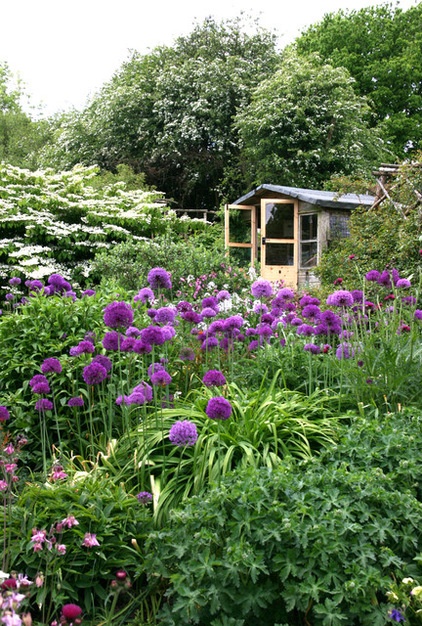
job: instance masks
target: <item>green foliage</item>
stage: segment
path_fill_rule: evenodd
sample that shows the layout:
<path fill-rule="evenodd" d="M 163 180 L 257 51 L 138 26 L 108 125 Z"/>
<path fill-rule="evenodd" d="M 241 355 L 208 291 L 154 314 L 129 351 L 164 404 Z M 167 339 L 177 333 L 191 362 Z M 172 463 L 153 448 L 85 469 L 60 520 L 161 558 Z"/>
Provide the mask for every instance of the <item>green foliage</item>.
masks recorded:
<path fill-rule="evenodd" d="M 316 54 L 303 59 L 291 49 L 284 54 L 278 70 L 269 78 L 261 82 L 252 95 L 251 103 L 240 110 L 237 116 L 237 124 L 243 144 L 242 157 L 250 174 L 249 185 L 275 181 L 280 184 L 318 189 L 333 173 L 349 174 L 368 171 L 382 156 L 382 143 L 374 131 L 370 132 L 367 123 L 370 108 L 366 99 L 355 95 L 352 85 L 353 81 L 347 71 L 322 62 Z"/>
<path fill-rule="evenodd" d="M 35 167 L 36 155 L 46 141 L 50 139 L 48 123 L 44 121 L 35 121 L 23 110 L 22 105 L 25 95 L 24 87 L 20 81 L 14 77 L 6 63 L 0 63 L 0 162 L 5 161 L 13 165 L 21 167 Z"/>
<path fill-rule="evenodd" d="M 312 26 L 295 41 L 300 54 L 306 58 L 312 53 L 318 53 L 323 60 L 335 66 L 347 68 L 355 80 L 354 89 L 357 94 L 368 97 L 373 105 L 374 117 L 372 125 L 380 128 L 393 153 L 402 159 L 410 150 L 421 150 L 421 104 L 422 100 L 420 59 L 422 54 L 422 38 L 421 31 L 422 7 L 420 3 L 404 11 L 396 5 L 386 4 L 379 6 L 366 7 L 356 11 L 340 11 L 326 15 L 322 21 Z"/>
<path fill-rule="evenodd" d="M 12 517 L 7 520 L 12 548 L 11 553 L 11 568 L 19 572 L 25 572 L 32 581 L 38 576 L 43 576 L 44 584 L 32 590 L 31 607 L 34 618 L 43 624 L 50 623 L 62 604 L 72 602 L 82 607 L 89 622 L 97 624 L 110 609 L 114 595 L 111 584 L 118 570 L 125 570 L 132 581 L 133 588 L 119 599 L 114 624 L 128 623 L 154 585 L 148 588 L 143 570 L 143 541 L 152 527 L 152 519 L 148 508 L 140 504 L 134 496 L 127 493 L 123 484 L 114 483 L 104 474 L 92 470 L 88 472 L 74 472 L 70 481 L 59 481 L 54 484 L 29 482 L 19 495 L 13 507 Z M 46 531 L 47 538 L 40 551 L 34 550 L 33 529 Z M 83 545 L 85 533 L 95 534 L 99 546 L 88 547 Z M 78 523 L 71 526 L 62 522 L 73 515 Z M 65 553 L 61 554 L 57 549 L 58 545 L 65 545 Z M 54 542 L 49 547 L 48 540 Z"/>
<path fill-rule="evenodd" d="M 147 273 L 154 267 L 171 268 L 173 293 L 178 298 L 184 297 L 197 299 L 208 293 L 214 293 L 223 288 L 241 293 L 250 283 L 245 269 L 228 263 L 221 236 L 221 227 L 216 224 L 198 232 L 198 235 L 184 238 L 172 236 L 157 237 L 150 241 L 124 242 L 116 246 L 112 250 L 98 253 L 93 263 L 93 278 L 106 282 L 111 279 L 115 280 L 126 289 L 138 289 L 147 285 Z M 193 226 L 190 219 L 189 226 Z M 200 221 L 194 223 L 201 225 Z"/>
<path fill-rule="evenodd" d="M 420 211 L 420 196 L 422 188 L 422 179 L 421 154 L 417 153 L 415 162 L 403 162 L 389 185 L 389 197 L 376 207 L 370 209 L 358 208 L 352 212 L 349 223 L 350 237 L 332 241 L 328 250 L 324 252 L 317 271 L 323 283 L 328 285 L 341 277 L 346 285 L 356 284 L 371 269 L 397 268 L 402 275 L 417 277 L 420 270 L 422 242 L 422 223 Z"/>
<path fill-rule="evenodd" d="M 348 427 L 348 436 L 339 446 L 327 450 L 321 457 L 297 463 L 287 461 L 273 469 L 262 468 L 237 471 L 205 496 L 193 498 L 182 510 L 174 512 L 168 527 L 152 534 L 147 542 L 148 570 L 159 574 L 170 584 L 160 623 L 165 625 L 238 623 L 247 626 L 258 623 L 299 625 L 304 623 L 367 626 L 386 623 L 388 609 L 384 594 L 394 573 L 399 574 L 411 561 L 419 543 L 422 506 L 408 480 L 395 474 L 394 468 L 400 465 L 408 443 L 419 459 L 421 445 L 420 412 L 385 416 L 376 415 L 358 419 Z M 367 465 L 365 454 L 369 448 L 365 438 L 370 438 L 372 454 Z M 420 462 L 411 465 L 420 480 Z"/>
<path fill-rule="evenodd" d="M 172 46 L 162 46 L 145 55 L 135 53 L 106 84 L 82 113 L 72 113 L 59 121 L 54 143 L 45 154 L 44 165 L 67 169 L 77 163 L 96 164 L 113 172 L 118 164 L 125 163 L 146 174 L 146 182 L 158 188 L 184 208 L 219 207 L 226 190 L 221 188 L 222 175 L 238 153 L 238 136 L 231 124 L 236 110 L 248 101 L 251 88 L 272 72 L 276 58 L 275 37 L 254 23 L 251 35 L 243 18 L 219 22 L 207 17 L 203 24 L 197 24 L 189 35 L 178 38 Z M 238 196 L 244 190 L 242 177 L 237 175 L 233 184 Z"/>

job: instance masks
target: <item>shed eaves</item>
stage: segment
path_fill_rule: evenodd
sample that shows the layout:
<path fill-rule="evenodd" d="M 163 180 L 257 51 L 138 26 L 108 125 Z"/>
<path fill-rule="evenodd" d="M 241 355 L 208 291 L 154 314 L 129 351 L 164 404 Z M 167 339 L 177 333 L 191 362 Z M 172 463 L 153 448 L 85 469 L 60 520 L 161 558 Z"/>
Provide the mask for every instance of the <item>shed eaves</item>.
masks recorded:
<path fill-rule="evenodd" d="M 323 207 L 337 209 L 353 209 L 359 206 L 372 206 L 375 200 L 374 196 L 366 194 L 341 194 L 337 192 L 314 190 L 283 186 L 266 184 L 261 185 L 235 201 L 231 204 L 253 204 L 269 192 L 291 197 L 311 204 Z"/>

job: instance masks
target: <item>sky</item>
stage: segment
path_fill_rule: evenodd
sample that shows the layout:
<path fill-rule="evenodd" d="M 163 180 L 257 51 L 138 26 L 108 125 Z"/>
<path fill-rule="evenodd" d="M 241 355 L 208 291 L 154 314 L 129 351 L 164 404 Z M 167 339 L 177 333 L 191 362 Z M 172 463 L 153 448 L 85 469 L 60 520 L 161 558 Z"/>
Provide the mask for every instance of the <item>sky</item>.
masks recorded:
<path fill-rule="evenodd" d="M 46 116 L 73 108 L 82 109 L 88 101 L 130 56 L 131 49 L 146 53 L 157 45 L 171 45 L 178 36 L 188 34 L 196 24 L 211 16 L 218 20 L 236 17 L 242 12 L 259 19 L 261 25 L 277 32 L 281 49 L 308 27 L 321 20 L 325 14 L 342 9 L 348 11 L 386 3 L 375 0 L 180 0 L 26 0 L 0 0 L 0 63 L 7 63 L 11 71 L 24 82 L 31 104 L 41 108 L 42 114 Z M 418 0 L 398 0 L 396 5 L 404 10 L 417 5 Z"/>

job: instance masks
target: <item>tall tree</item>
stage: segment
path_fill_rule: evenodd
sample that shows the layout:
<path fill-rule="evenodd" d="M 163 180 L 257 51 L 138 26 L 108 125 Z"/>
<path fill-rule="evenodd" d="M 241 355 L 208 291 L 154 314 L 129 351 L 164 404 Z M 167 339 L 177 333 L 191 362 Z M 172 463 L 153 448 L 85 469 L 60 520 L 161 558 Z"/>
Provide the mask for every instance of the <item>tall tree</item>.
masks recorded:
<path fill-rule="evenodd" d="M 382 153 L 382 143 L 376 133 L 370 131 L 365 120 L 370 114 L 370 107 L 365 99 L 356 95 L 353 90 L 353 80 L 345 69 L 324 64 L 315 54 L 307 59 L 297 56 L 293 48 L 286 52 L 279 70 L 270 78 L 263 81 L 253 93 L 251 103 L 238 113 L 236 122 L 243 142 L 242 158 L 251 177 L 250 184 L 273 183 L 303 187 L 319 187 L 334 174 L 364 173 L 378 161 Z"/>
<path fill-rule="evenodd" d="M 312 26 L 297 39 L 296 44 L 298 52 L 306 57 L 314 51 L 332 65 L 345 67 L 355 79 L 354 90 L 360 95 L 368 96 L 373 104 L 374 113 L 373 124 L 380 127 L 394 154 L 401 158 L 411 150 L 420 150 L 422 146 L 422 2 L 406 11 L 388 4 L 366 8 L 356 11 L 327 14 L 321 22 Z"/>
<path fill-rule="evenodd" d="M 36 164 L 36 154 L 42 145 L 47 141 L 48 133 L 48 124 L 44 121 L 35 121 L 23 110 L 22 103 L 25 93 L 22 83 L 16 79 L 6 63 L 0 63 L 0 161 L 4 161 L 17 166 L 30 168 Z"/>
<path fill-rule="evenodd" d="M 238 153 L 238 137 L 232 123 L 237 109 L 248 102 L 252 88 L 273 71 L 278 57 L 274 35 L 255 24 L 250 35 L 242 18 L 221 22 L 208 18 L 188 35 L 177 39 L 173 46 L 158 47 L 146 55 L 134 54 L 102 89 L 81 115 L 74 113 L 63 120 L 59 127 L 55 146 L 50 151 L 44 164 L 54 164 L 65 168 L 80 162 L 87 164 L 95 163 L 107 169 L 113 169 L 120 163 L 127 163 L 137 171 L 145 172 L 147 183 L 155 186 L 185 207 L 219 206 L 224 191 L 221 187 L 224 171 Z M 243 186 L 237 179 L 238 191 L 243 191 Z"/>

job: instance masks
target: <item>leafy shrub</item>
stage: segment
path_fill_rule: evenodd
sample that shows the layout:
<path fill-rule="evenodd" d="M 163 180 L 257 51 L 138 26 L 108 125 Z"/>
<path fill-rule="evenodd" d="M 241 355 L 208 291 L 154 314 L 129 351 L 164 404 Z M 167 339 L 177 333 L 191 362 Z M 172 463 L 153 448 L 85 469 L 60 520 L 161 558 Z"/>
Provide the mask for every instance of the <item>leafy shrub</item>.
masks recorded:
<path fill-rule="evenodd" d="M 199 242 L 204 241 L 204 237 L 194 237 L 184 240 L 179 237 L 176 241 L 171 237 L 157 237 L 150 241 L 126 242 L 119 244 L 111 251 L 97 254 L 93 266 L 93 275 L 94 279 L 107 281 L 111 278 L 116 280 L 126 289 L 138 289 L 147 285 L 147 273 L 155 267 L 171 268 L 173 292 L 178 298 L 198 298 L 223 288 L 239 293 L 250 285 L 250 280 L 245 269 L 228 263 L 222 243 L 216 238 L 213 245 L 203 245 Z M 214 229 L 220 228 L 215 224 Z"/>
<path fill-rule="evenodd" d="M 167 528 L 153 533 L 147 541 L 147 570 L 161 575 L 170 585 L 161 615 L 163 626 L 191 624 L 209 625 L 233 624 L 248 626 L 261 623 L 267 626 L 313 624 L 380 626 L 386 623 L 388 607 L 385 594 L 393 575 L 404 571 L 418 549 L 422 516 L 422 503 L 415 497 L 416 489 L 407 485 L 421 478 L 417 462 L 411 465 L 413 473 L 410 479 L 402 472 L 395 473 L 409 444 L 412 451 L 419 447 L 416 459 L 420 459 L 421 440 L 420 413 L 357 419 L 340 445 L 315 458 L 298 463 L 286 462 L 275 468 L 250 468 L 235 472 L 203 497 L 195 497 L 181 510 L 174 512 Z M 361 467 L 370 444 L 374 452 L 367 467 Z M 359 447 L 369 432 L 369 443 L 361 453 Z"/>

